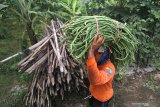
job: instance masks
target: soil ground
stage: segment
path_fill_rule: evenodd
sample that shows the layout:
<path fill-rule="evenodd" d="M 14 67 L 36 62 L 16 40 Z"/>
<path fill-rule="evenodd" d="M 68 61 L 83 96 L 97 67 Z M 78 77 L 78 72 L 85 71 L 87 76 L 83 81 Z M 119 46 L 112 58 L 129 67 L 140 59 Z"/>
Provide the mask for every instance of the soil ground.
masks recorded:
<path fill-rule="evenodd" d="M 114 92 L 114 96 L 111 102 L 110 103 L 109 107 L 160 107 L 160 71 L 153 71 L 155 72 L 145 73 L 147 74 L 135 73 L 134 75 L 130 76 L 124 76 L 121 81 L 118 81 L 114 80 L 113 84 Z M 14 79 L 12 74 L 11 78 L 8 76 L 6 76 L 0 75 L 0 100 L 0 107 L 25 107 L 23 104 L 25 103 L 21 101 L 23 98 L 22 99 L 20 95 L 17 100 L 16 98 L 11 96 L 17 95 L 16 96 L 20 94 L 21 95 L 20 91 L 19 91 L 13 95 L 13 88 L 15 88 L 20 89 L 22 84 L 19 83 L 19 80 L 16 75 Z M 88 99 L 85 100 L 84 98 L 89 95 L 89 93 L 88 89 L 82 88 L 81 87 L 80 91 L 76 91 L 71 93 L 68 93 L 63 101 L 62 102 L 61 98 L 56 98 L 56 103 L 57 107 L 89 107 L 88 103 Z M 6 79 L 11 82 L 6 82 L 9 84 L 4 83 L 3 80 L 7 80 Z M 8 77 L 6 78 L 1 78 L 2 77 Z"/>
<path fill-rule="evenodd" d="M 114 81 L 113 84 L 115 94 L 109 106 L 110 107 L 160 107 L 160 90 L 159 92 L 160 86 L 160 74 L 159 70 L 154 72 L 143 74 L 135 74 L 131 76 L 128 77 L 124 76 L 120 83 L 120 81 Z M 89 107 L 88 102 L 87 100 L 83 100 L 84 97 L 87 96 L 88 93 L 85 94 L 81 92 L 76 92 L 78 93 L 74 93 L 70 94 L 68 98 L 62 102 L 61 101 L 58 103 L 57 104 L 58 107 Z"/>

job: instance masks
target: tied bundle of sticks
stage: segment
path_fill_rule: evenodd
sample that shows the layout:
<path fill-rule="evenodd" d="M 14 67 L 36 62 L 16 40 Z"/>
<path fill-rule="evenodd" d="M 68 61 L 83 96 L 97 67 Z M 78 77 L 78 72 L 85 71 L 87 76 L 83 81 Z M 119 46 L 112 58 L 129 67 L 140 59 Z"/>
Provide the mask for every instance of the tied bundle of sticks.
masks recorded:
<path fill-rule="evenodd" d="M 31 72 L 33 75 L 33 79 L 31 85 L 30 85 L 28 94 L 26 96 L 26 104 L 30 107 L 54 107 L 54 98 L 59 95 L 63 98 L 64 98 L 64 92 L 68 91 L 72 91 L 75 88 L 79 90 L 79 86 L 85 86 L 83 82 L 83 79 L 85 75 L 85 71 L 79 63 L 70 56 L 68 50 L 67 52 L 65 42 L 61 43 L 60 38 L 63 38 L 64 34 L 62 30 L 61 31 L 62 25 L 62 24 L 57 18 L 57 21 L 51 21 L 51 25 L 47 27 L 46 32 L 46 37 L 47 39 L 42 43 L 29 55 L 18 64 L 19 65 L 19 69 L 20 71 L 24 71 L 30 74 Z"/>

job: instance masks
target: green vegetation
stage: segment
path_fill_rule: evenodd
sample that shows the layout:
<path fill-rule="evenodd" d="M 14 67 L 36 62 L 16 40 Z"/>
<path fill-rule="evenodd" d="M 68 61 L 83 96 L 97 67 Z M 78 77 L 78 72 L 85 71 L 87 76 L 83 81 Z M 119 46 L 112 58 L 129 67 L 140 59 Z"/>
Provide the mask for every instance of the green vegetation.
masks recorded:
<path fill-rule="evenodd" d="M 136 54 L 136 64 L 140 66 L 146 66 L 156 64 L 157 66 L 160 64 L 157 64 L 160 59 L 160 46 L 159 48 L 160 37 L 159 32 L 160 34 L 160 1 L 156 0 L 98 0 L 91 0 L 88 4 L 87 9 L 89 15 L 105 15 L 122 22 L 122 23 L 126 23 L 127 25 L 132 27 L 133 31 L 133 34 L 139 39 L 140 43 L 139 47 L 138 45 L 138 50 Z"/>
<path fill-rule="evenodd" d="M 160 41 L 160 0 L 1 0 L 0 5 L 0 60 L 1 60 L 22 50 L 37 42 L 37 40 L 41 39 L 43 34 L 44 28 L 48 22 L 52 19 L 58 18 L 64 22 L 66 22 L 74 16 L 97 15 L 103 15 L 117 20 L 125 24 L 125 23 L 132 29 L 132 33 L 137 37 L 140 42 L 137 52 L 135 53 L 136 59 L 134 62 L 139 66 L 146 66 L 153 65 L 160 68 L 160 49 L 159 45 Z M 16 64 L 24 57 L 20 56 L 2 64 L 0 64 L 0 104 L 4 107 L 17 106 L 23 107 L 23 101 L 21 100 L 24 95 L 23 92 L 19 91 L 13 94 L 9 91 L 15 86 L 18 85 L 27 84 L 30 79 L 28 75 L 21 74 L 17 72 L 17 68 Z M 146 82 L 146 86 L 151 86 L 152 82 Z M 19 103 L 21 105 L 15 105 Z"/>
<path fill-rule="evenodd" d="M 0 104 L 3 107 L 9 107 L 14 106 L 19 107 L 23 107 L 24 103 L 23 99 L 22 101 L 24 94 L 27 92 L 25 92 L 23 87 L 19 89 L 19 87 L 20 87 L 26 84 L 26 83 L 21 81 L 23 80 L 18 77 L 21 77 L 21 74 L 15 73 L 15 71 L 11 71 L 9 72 L 5 74 L 6 73 L 1 73 L 0 78 Z"/>
<path fill-rule="evenodd" d="M 129 27 L 125 26 L 124 24 L 110 18 L 103 16 L 83 16 L 79 17 L 75 17 L 71 19 L 71 21 L 65 25 L 66 34 L 66 38 L 64 38 L 67 42 L 68 43 L 67 45 L 69 48 L 69 50 L 74 57 L 74 58 L 81 59 L 82 59 L 82 62 L 84 62 L 87 51 L 90 46 L 92 42 L 94 37 L 97 33 L 105 37 L 105 43 L 104 43 L 106 48 L 110 48 L 112 51 L 111 58 L 112 62 L 116 64 L 117 69 L 127 65 L 127 64 L 135 59 L 134 56 L 134 52 L 136 52 L 137 44 L 138 46 L 138 41 L 135 36 L 131 34 Z"/>

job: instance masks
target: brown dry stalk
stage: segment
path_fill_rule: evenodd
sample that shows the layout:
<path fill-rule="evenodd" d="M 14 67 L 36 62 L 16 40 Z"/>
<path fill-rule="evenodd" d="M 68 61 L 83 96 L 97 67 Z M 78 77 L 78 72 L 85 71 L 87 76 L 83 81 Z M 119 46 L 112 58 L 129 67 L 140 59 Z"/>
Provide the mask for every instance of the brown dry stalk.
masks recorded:
<path fill-rule="evenodd" d="M 84 74 L 85 76 L 85 71 L 81 66 L 69 53 L 66 49 L 66 42 L 62 43 L 60 39 L 61 38 L 65 35 L 61 28 L 63 26 L 61 21 L 55 21 L 51 20 L 51 25 L 47 27 L 46 31 L 45 35 L 46 34 L 45 38 L 47 38 L 46 40 L 33 50 L 34 51 L 18 64 L 19 66 L 19 71 L 23 71 L 33 75 L 32 83 L 31 84 L 29 88 L 28 93 L 26 96 L 26 105 L 30 107 L 54 107 L 53 101 L 56 96 L 61 96 L 63 100 L 65 98 L 64 93 L 76 89 L 74 88 L 79 89 L 80 85 L 81 85 L 85 86 L 83 82 Z"/>

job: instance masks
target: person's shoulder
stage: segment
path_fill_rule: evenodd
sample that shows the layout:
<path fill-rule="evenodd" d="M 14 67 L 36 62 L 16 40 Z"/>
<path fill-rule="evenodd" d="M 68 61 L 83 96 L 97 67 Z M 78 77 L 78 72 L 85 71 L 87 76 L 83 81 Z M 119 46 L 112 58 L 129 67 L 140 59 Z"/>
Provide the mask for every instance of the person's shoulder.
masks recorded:
<path fill-rule="evenodd" d="M 106 68 L 109 68 L 113 71 L 115 71 L 115 67 L 114 64 L 110 61 L 112 60 L 108 60 L 106 66 Z"/>
<path fill-rule="evenodd" d="M 107 64 L 108 65 L 114 66 L 114 65 L 110 59 L 106 62 Z"/>

